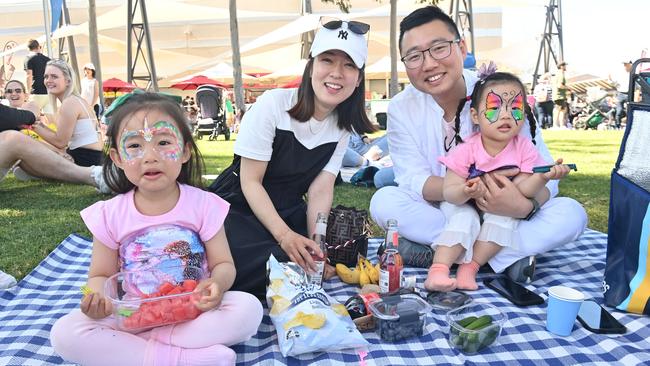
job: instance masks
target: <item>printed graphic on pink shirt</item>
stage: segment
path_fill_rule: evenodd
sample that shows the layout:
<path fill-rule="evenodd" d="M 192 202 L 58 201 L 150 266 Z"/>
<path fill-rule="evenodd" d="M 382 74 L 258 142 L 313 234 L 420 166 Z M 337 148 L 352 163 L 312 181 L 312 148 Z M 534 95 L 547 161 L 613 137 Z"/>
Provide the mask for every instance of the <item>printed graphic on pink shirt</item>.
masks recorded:
<path fill-rule="evenodd" d="M 119 250 L 121 270 L 129 272 L 143 272 L 139 275 L 128 276 L 133 280 L 128 284 L 123 284 L 124 291 L 137 297 L 154 292 L 162 282 L 180 283 L 185 279 L 201 280 L 207 272 L 207 263 L 204 246 L 197 233 L 189 229 L 175 225 L 160 225 L 146 228 L 131 235 L 121 242 Z"/>

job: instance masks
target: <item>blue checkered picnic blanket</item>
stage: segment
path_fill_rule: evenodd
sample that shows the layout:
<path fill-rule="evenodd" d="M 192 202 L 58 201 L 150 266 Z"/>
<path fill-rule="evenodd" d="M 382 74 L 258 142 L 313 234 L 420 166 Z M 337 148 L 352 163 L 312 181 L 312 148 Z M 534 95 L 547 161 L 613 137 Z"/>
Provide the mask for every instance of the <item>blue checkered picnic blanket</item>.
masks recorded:
<path fill-rule="evenodd" d="M 576 323 L 573 333 L 567 337 L 560 337 L 545 331 L 545 305 L 519 308 L 481 284 L 479 290 L 471 293 L 474 301 L 488 302 L 500 308 L 508 317 L 498 342 L 476 355 L 466 356 L 451 348 L 447 342 L 448 330 L 443 312 L 433 311 L 429 317 L 424 336 L 395 343 L 383 343 L 375 332 L 363 333 L 370 343 L 365 361 L 367 365 L 511 365 L 570 365 L 574 364 L 627 365 L 650 364 L 650 318 L 609 310 L 629 331 L 624 335 L 607 335 L 593 334 Z M 90 258 L 91 241 L 72 234 L 60 244 L 37 268 L 12 289 L 0 292 L 0 365 L 32 365 L 65 364 L 54 352 L 49 342 L 49 332 L 55 320 L 78 306 L 81 294 L 78 288 L 84 283 Z M 602 304 L 602 284 L 606 247 L 606 235 L 589 229 L 576 241 L 537 258 L 536 280 L 527 287 L 546 298 L 547 288 L 556 285 L 566 285 L 579 289 Z M 358 350 L 352 350 L 303 355 L 297 358 L 281 356 L 276 334 L 267 311 L 256 336 L 244 343 L 233 347 L 237 353 L 239 365 L 299 365 L 303 364 L 332 365 L 359 364 Z M 334 279 L 325 283 L 325 290 L 342 302 L 357 292 L 355 288 Z M 422 284 L 427 273 L 424 269 L 406 268 L 405 275 L 417 275 L 418 284 Z M 378 241 L 370 240 L 369 258 L 374 259 Z M 480 273 L 479 281 L 495 274 Z"/>

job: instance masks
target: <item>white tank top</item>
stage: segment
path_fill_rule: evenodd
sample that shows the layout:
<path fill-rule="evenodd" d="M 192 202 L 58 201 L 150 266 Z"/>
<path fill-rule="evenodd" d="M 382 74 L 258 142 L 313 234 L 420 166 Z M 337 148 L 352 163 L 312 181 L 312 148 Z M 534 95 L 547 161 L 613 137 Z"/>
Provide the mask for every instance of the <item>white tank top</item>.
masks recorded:
<path fill-rule="evenodd" d="M 80 94 L 83 99 L 89 104 L 87 105 L 93 106 L 94 92 L 95 85 L 96 81 L 95 79 L 82 78 L 80 81 L 81 87 L 81 92 Z"/>
<path fill-rule="evenodd" d="M 99 140 L 96 119 L 88 111 L 85 104 L 80 99 L 76 99 L 82 107 L 86 113 L 87 117 L 88 118 L 78 119 L 75 125 L 68 147 L 71 150 L 100 141 Z"/>

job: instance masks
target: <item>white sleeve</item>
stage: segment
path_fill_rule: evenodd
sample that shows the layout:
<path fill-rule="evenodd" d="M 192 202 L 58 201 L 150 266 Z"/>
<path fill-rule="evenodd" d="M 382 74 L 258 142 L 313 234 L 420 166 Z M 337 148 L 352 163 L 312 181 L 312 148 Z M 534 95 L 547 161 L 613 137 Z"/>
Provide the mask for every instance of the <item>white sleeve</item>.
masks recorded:
<path fill-rule="evenodd" d="M 241 127 L 234 146 L 234 153 L 240 156 L 261 161 L 270 161 L 273 152 L 272 146 L 275 136 L 275 130 L 280 118 L 277 105 L 274 100 L 273 96 L 267 92 L 260 96 L 245 114 L 241 122 Z"/>
<path fill-rule="evenodd" d="M 549 150 L 544 141 L 542 136 L 541 129 L 537 128 L 536 127 L 535 145 L 539 153 L 544 160 L 548 164 L 554 164 L 555 161 L 551 155 Z M 559 180 L 550 180 L 546 185 L 546 186 L 550 193 L 550 198 L 555 197 L 559 192 Z M 532 140 L 530 132 L 529 123 L 526 119 L 526 126 L 521 130 L 520 135 L 526 136 L 526 138 Z"/>
<path fill-rule="evenodd" d="M 347 148 L 350 135 L 347 131 L 341 137 L 338 142 L 334 152 L 329 161 L 323 169 L 323 170 L 331 173 L 336 176 L 341 168 L 343 157 Z"/>
<path fill-rule="evenodd" d="M 391 102 L 388 107 L 387 135 L 390 154 L 394 168 L 395 180 L 400 187 L 406 188 L 422 196 L 423 187 L 427 179 L 432 175 L 429 162 L 426 156 L 418 148 L 419 144 L 417 142 L 420 137 L 425 135 L 423 131 L 420 135 L 411 131 L 411 126 L 415 125 L 410 121 L 411 113 L 399 110 L 399 106 Z"/>

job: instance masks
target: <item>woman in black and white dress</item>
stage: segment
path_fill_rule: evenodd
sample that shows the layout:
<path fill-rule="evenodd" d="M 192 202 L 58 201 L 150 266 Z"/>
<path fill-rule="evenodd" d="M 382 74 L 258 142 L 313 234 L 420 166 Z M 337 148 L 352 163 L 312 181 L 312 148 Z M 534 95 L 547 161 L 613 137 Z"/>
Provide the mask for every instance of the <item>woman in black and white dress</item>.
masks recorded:
<path fill-rule="evenodd" d="M 311 50 L 311 56 L 305 68 L 299 89 L 278 89 L 265 92 L 244 116 L 235 146 L 233 162 L 209 188 L 232 204 L 224 225 L 237 271 L 234 288 L 263 298 L 265 289 L 265 265 L 271 253 L 280 261 L 294 261 L 309 272 L 316 267 L 309 252 L 322 254 L 317 244 L 311 238 L 318 212 L 329 212 L 332 203 L 334 183 L 348 142 L 350 131 L 372 132 L 374 128 L 364 112 L 364 68 L 367 56 L 367 42 L 365 35 L 369 29 L 369 25 L 359 22 L 321 19 L 322 26 L 316 35 Z M 330 266 L 326 271 L 326 276 L 334 273 Z"/>

